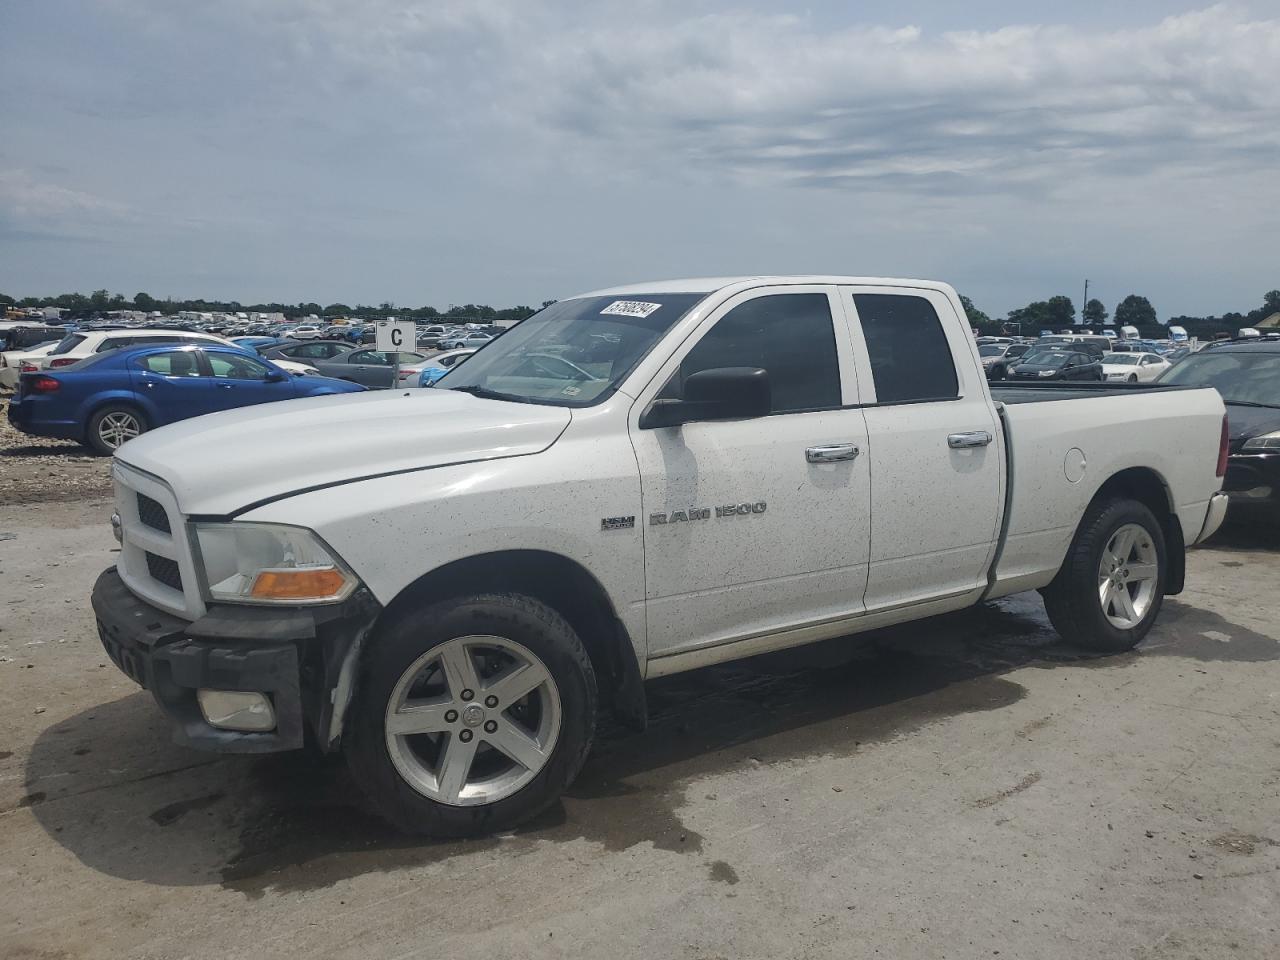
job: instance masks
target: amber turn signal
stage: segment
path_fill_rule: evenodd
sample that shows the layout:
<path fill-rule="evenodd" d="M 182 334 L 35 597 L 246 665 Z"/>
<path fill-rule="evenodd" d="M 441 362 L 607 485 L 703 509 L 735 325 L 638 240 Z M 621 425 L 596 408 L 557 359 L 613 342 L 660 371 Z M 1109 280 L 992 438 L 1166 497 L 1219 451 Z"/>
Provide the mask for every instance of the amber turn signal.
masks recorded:
<path fill-rule="evenodd" d="M 343 573 L 334 567 L 313 567 L 264 570 L 257 575 L 250 594 L 253 598 L 281 600 L 318 600 L 336 596 L 341 593 L 347 583 Z"/>

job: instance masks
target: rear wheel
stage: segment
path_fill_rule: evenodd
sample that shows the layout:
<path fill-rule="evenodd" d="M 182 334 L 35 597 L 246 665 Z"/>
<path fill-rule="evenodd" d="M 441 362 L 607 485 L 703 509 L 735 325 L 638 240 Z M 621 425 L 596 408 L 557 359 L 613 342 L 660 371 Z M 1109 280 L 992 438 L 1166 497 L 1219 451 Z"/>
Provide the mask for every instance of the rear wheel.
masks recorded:
<path fill-rule="evenodd" d="M 1042 591 L 1050 622 L 1064 639 L 1088 648 L 1108 652 L 1121 652 L 1136 646 L 1148 632 L 1163 603 L 1167 567 L 1165 538 L 1160 524 L 1149 508 L 1134 500 L 1116 498 L 1095 502 L 1088 508 L 1056 579 Z"/>
<path fill-rule="evenodd" d="M 570 626 L 552 608 L 522 595 L 479 595 L 436 603 L 405 614 L 388 626 L 372 648 L 354 710 L 345 749 L 352 771 L 384 818 L 407 832 L 438 836 L 461 836 L 504 830 L 536 814 L 554 801 L 580 770 L 593 740 L 597 684 L 586 651 Z"/>
<path fill-rule="evenodd" d="M 112 404 L 99 409 L 90 418 L 86 432 L 86 443 L 96 452 L 102 455 L 110 456 L 124 443 L 146 431 L 147 425 L 141 413 L 134 407 L 124 404 Z"/>

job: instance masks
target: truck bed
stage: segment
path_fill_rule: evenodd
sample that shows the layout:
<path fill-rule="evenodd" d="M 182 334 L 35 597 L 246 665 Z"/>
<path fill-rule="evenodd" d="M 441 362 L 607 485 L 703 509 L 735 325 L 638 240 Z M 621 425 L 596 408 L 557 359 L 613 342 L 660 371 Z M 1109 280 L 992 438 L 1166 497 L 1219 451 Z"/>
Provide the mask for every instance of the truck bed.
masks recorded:
<path fill-rule="evenodd" d="M 1055 382 L 1045 383 L 1029 382 L 998 381 L 988 384 L 993 399 L 1009 405 L 1138 393 L 1144 394 L 1181 391 L 1200 388 L 1193 385 L 1164 385 L 1155 383 L 1099 382 Z"/>

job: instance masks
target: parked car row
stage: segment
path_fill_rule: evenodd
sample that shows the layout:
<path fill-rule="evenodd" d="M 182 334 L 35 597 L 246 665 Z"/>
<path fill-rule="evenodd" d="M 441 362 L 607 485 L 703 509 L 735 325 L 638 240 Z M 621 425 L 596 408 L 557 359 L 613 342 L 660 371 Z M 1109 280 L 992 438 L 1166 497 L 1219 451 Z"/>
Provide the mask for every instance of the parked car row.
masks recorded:
<path fill-rule="evenodd" d="M 23 372 L 6 414 L 12 426 L 26 434 L 80 441 L 101 454 L 111 454 L 123 443 L 152 428 L 209 413 L 279 400 L 362 391 L 363 386 L 323 377 L 294 375 L 237 347 L 206 340 L 132 346 L 97 353 L 69 367 Z"/>

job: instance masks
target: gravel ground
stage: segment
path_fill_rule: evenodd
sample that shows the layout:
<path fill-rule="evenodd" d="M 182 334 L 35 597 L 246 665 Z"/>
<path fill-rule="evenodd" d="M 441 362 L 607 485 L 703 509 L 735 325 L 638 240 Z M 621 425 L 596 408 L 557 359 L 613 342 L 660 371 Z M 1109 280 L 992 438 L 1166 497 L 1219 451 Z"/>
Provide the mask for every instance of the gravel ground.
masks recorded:
<path fill-rule="evenodd" d="M 47 502 L 63 502 L 110 496 L 110 458 L 95 456 L 85 447 L 74 442 L 32 437 L 21 433 L 10 426 L 6 417 L 0 416 L 0 505 L 16 505 Z"/>
<path fill-rule="evenodd" d="M 650 682 L 651 728 L 643 734 L 607 729 L 564 801 L 511 835 L 464 843 L 431 843 L 397 835 L 372 816 L 342 763 L 289 755 L 220 757 L 176 747 L 157 704 L 112 665 L 97 640 L 87 600 L 95 576 L 115 559 L 107 500 L 0 508 L 0 632 L 0 959 L 9 960 L 177 960 L 515 958 L 909 960 L 1184 960 L 1280 958 L 1280 593 L 1280 536 L 1249 524 L 1189 553 L 1187 592 L 1169 600 L 1148 640 L 1134 653 L 1103 658 L 1066 647 L 1052 634 L 1035 593 L 865 636 Z"/>

